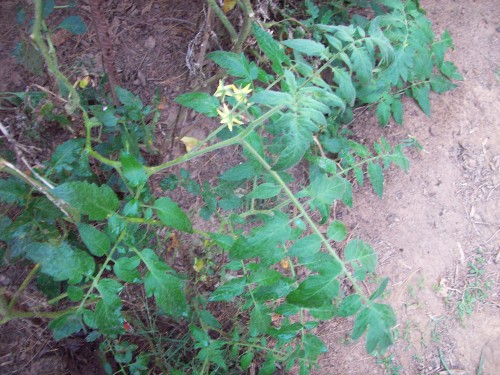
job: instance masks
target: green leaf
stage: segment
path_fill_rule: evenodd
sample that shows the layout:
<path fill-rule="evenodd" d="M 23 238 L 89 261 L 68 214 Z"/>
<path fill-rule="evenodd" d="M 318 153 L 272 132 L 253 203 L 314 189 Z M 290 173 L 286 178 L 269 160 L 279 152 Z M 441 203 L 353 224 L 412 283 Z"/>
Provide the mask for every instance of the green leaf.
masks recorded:
<path fill-rule="evenodd" d="M 372 63 L 369 56 L 367 52 L 364 48 L 353 48 L 350 60 L 351 60 L 353 64 L 353 68 L 356 73 L 356 76 L 362 84 L 366 84 L 370 83 L 372 76 Z"/>
<path fill-rule="evenodd" d="M 58 173 L 68 171 L 66 172 L 71 172 L 73 169 L 72 163 L 73 163 L 79 160 L 85 144 L 85 140 L 81 138 L 77 138 L 75 139 L 71 139 L 57 146 L 56 151 L 52 154 L 50 163 L 52 168 Z"/>
<path fill-rule="evenodd" d="M 140 263 L 140 258 L 137 256 L 129 258 L 123 257 L 116 260 L 114 265 L 113 270 L 116 275 L 120 280 L 130 283 L 137 283 L 142 281 L 141 275 L 137 268 Z"/>
<path fill-rule="evenodd" d="M 263 90 L 251 96 L 252 97 L 248 100 L 252 103 L 263 104 L 269 106 L 275 106 L 284 105 L 291 106 L 293 103 L 293 97 L 289 93 L 277 91 L 267 90 Z"/>
<path fill-rule="evenodd" d="M 76 15 L 74 15 L 66 18 L 62 21 L 58 27 L 61 28 L 65 29 L 69 31 L 74 34 L 79 35 L 84 34 L 87 28 L 83 20 L 80 16 Z"/>
<path fill-rule="evenodd" d="M 226 181 L 241 181 L 249 179 L 256 176 L 257 172 L 252 164 L 248 162 L 239 164 L 231 168 L 223 173 L 220 177 L 221 180 Z"/>
<path fill-rule="evenodd" d="M 382 197 L 383 193 L 384 176 L 382 167 L 378 164 L 370 161 L 367 168 L 369 178 L 374 190 L 379 197 Z"/>
<path fill-rule="evenodd" d="M 320 56 L 324 55 L 327 49 L 323 44 L 307 39 L 289 39 L 291 40 L 282 41 L 281 43 L 286 46 L 296 51 L 304 54 L 308 56 Z"/>
<path fill-rule="evenodd" d="M 432 90 L 438 93 L 443 93 L 451 90 L 457 87 L 457 85 L 452 82 L 448 79 L 440 75 L 434 75 L 431 79 L 430 83 L 431 87 Z"/>
<path fill-rule="evenodd" d="M 308 333 L 303 336 L 302 341 L 304 349 L 305 359 L 312 361 L 316 361 L 321 354 L 321 353 L 325 353 L 328 351 L 326 346 L 322 340 L 315 335 Z"/>
<path fill-rule="evenodd" d="M 271 310 L 265 304 L 261 303 L 256 303 L 250 315 L 250 321 L 249 328 L 251 336 L 256 336 L 259 334 L 265 334 L 270 327 L 272 321 L 271 314 Z"/>
<path fill-rule="evenodd" d="M 387 286 L 389 279 L 388 277 L 385 277 L 380 284 L 376 291 L 371 295 L 369 299 L 371 300 L 375 300 L 377 298 L 382 295 L 382 294 L 385 290 Z"/>
<path fill-rule="evenodd" d="M 347 261 L 351 262 L 352 265 L 355 271 L 360 270 L 366 272 L 374 272 L 377 264 L 377 254 L 370 245 L 359 239 L 354 239 L 349 242 L 346 246 L 344 250 L 344 254 Z"/>
<path fill-rule="evenodd" d="M 69 285 L 66 291 L 67 293 L 68 299 L 73 302 L 77 302 L 82 300 L 84 296 L 84 292 L 83 292 L 82 288 L 75 286 Z"/>
<path fill-rule="evenodd" d="M 108 185 L 99 186 L 85 182 L 71 182 L 65 183 L 56 187 L 52 191 L 57 197 L 67 202 L 81 213 L 87 215 L 90 220 L 100 220 L 104 219 L 110 214 L 114 213 L 119 207 L 119 201 L 116 195 Z"/>
<path fill-rule="evenodd" d="M 112 279 L 102 278 L 104 279 L 99 280 L 97 287 L 98 290 L 101 295 L 103 300 L 105 304 L 110 305 L 117 307 L 122 305 L 120 297 L 118 295 L 121 291 L 124 286 L 117 281 Z"/>
<path fill-rule="evenodd" d="M 218 116 L 217 110 L 220 105 L 219 100 L 215 97 L 207 93 L 201 92 L 196 92 L 192 93 L 187 93 L 180 95 L 175 98 L 175 102 L 184 106 L 192 109 L 209 117 L 214 117 Z"/>
<path fill-rule="evenodd" d="M 336 242 L 340 242 L 344 240 L 346 238 L 347 234 L 347 230 L 343 222 L 336 220 L 331 223 L 327 230 L 327 234 L 328 238 Z"/>
<path fill-rule="evenodd" d="M 251 364 L 253 360 L 254 356 L 254 352 L 250 351 L 249 351 L 244 354 L 243 354 L 241 358 L 240 365 L 242 369 L 242 371 L 247 371 Z"/>
<path fill-rule="evenodd" d="M 55 1 L 53 0 L 43 0 L 42 3 L 42 18 L 45 19 L 53 12 L 55 5 Z"/>
<path fill-rule="evenodd" d="M 211 301 L 230 301 L 244 292 L 246 283 L 246 278 L 235 278 L 223 284 L 216 289 L 212 294 L 209 299 Z"/>
<path fill-rule="evenodd" d="M 53 332 L 54 337 L 57 341 L 70 336 L 73 334 L 78 332 L 84 328 L 81 317 L 75 313 L 71 312 L 63 315 L 53 320 L 49 323 L 49 327 Z"/>
<path fill-rule="evenodd" d="M 280 192 L 282 188 L 279 186 L 272 183 L 263 183 L 259 185 L 254 189 L 254 190 L 247 195 L 247 197 L 251 198 L 260 199 L 267 199 L 272 198 L 278 195 Z"/>
<path fill-rule="evenodd" d="M 338 312 L 338 316 L 342 317 L 346 317 L 354 315 L 361 307 L 362 305 L 361 297 L 356 294 L 352 294 L 348 296 L 342 301 L 342 303 Z"/>
<path fill-rule="evenodd" d="M 340 284 L 336 277 L 316 275 L 313 275 L 308 277 L 301 283 L 297 289 L 293 291 L 286 297 L 286 301 L 289 303 L 306 308 L 316 308 L 326 304 L 331 303 L 332 299 L 336 297 L 340 288 Z"/>
<path fill-rule="evenodd" d="M 463 80 L 463 76 L 459 73 L 457 68 L 452 62 L 446 61 L 439 67 L 439 71 L 443 74 L 450 79 L 459 80 Z"/>
<path fill-rule="evenodd" d="M 81 281 L 83 277 L 92 275 L 95 266 L 93 258 L 83 251 L 71 248 L 67 243 L 63 242 L 57 245 L 49 243 L 42 243 L 34 242 L 27 245 L 25 250 L 27 258 L 36 263 L 40 263 L 42 272 L 52 277 L 57 281 L 68 280 L 70 284 L 75 284 Z"/>
<path fill-rule="evenodd" d="M 157 304 L 163 313 L 176 317 L 187 316 L 188 308 L 184 290 L 184 283 L 163 261 L 159 260 L 156 254 L 150 249 L 146 249 L 141 252 L 141 259 L 145 264 L 149 271 L 144 278 L 146 292 L 148 297 L 154 296 Z"/>
<path fill-rule="evenodd" d="M 175 229 L 189 233 L 192 233 L 193 231 L 191 222 L 187 215 L 181 210 L 177 204 L 167 197 L 157 199 L 154 203 L 154 207 L 157 211 L 157 214 L 162 223 L 166 225 Z"/>
<path fill-rule="evenodd" d="M 110 240 L 108 236 L 104 233 L 98 230 L 94 226 L 87 224 L 79 223 L 78 226 L 79 233 L 84 243 L 92 254 L 99 257 L 105 255 L 109 250 L 111 246 Z"/>
<path fill-rule="evenodd" d="M 214 317 L 210 311 L 206 310 L 200 310 L 199 312 L 199 316 L 202 323 L 207 326 L 213 328 L 217 329 L 221 329 L 222 327 L 221 323 Z"/>
<path fill-rule="evenodd" d="M 316 235 L 309 235 L 298 240 L 291 246 L 288 252 L 288 256 L 304 257 L 308 257 L 313 255 L 320 251 L 322 244 L 320 238 Z"/>
<path fill-rule="evenodd" d="M 425 114 L 429 116 L 431 111 L 430 104 L 429 95 L 430 91 L 430 87 L 428 83 L 426 83 L 416 86 L 412 86 L 412 95 L 415 99 Z"/>
<path fill-rule="evenodd" d="M 252 31 L 256 39 L 259 46 L 263 53 L 272 63 L 272 68 L 275 73 L 283 77 L 284 72 L 281 63 L 289 63 L 289 59 L 280 45 L 269 33 L 263 30 L 254 22 L 252 25 Z"/>
<path fill-rule="evenodd" d="M 10 177 L 6 179 L 0 179 L 0 201 L 10 204 L 13 203 L 19 203 L 23 204 L 30 190 L 29 186 L 26 184 L 13 177 Z"/>
<path fill-rule="evenodd" d="M 255 63 L 250 63 L 244 55 L 243 53 L 237 53 L 221 51 L 216 51 L 208 54 L 207 57 L 213 61 L 222 68 L 227 70 L 228 74 L 238 77 L 246 79 L 249 83 L 254 80 L 258 77 L 258 69 Z"/>
<path fill-rule="evenodd" d="M 334 80 L 339 86 L 338 92 L 343 99 L 351 106 L 353 106 L 356 98 L 356 91 L 352 82 L 351 76 L 346 70 L 342 68 L 343 69 L 334 69 Z"/>
<path fill-rule="evenodd" d="M 387 348 L 393 344 L 394 340 L 394 336 L 392 330 L 396 323 L 395 313 L 389 305 L 371 303 L 370 305 L 366 307 L 356 316 L 353 331 L 351 336 L 355 340 L 361 336 L 367 330 L 366 341 L 366 351 L 371 354 L 376 351 L 383 353 Z"/>
<path fill-rule="evenodd" d="M 389 101 L 385 100 L 381 100 L 378 104 L 376 110 L 376 115 L 381 126 L 385 127 L 388 123 L 391 115 L 391 106 Z"/>
<path fill-rule="evenodd" d="M 135 187 L 145 185 L 149 177 L 144 167 L 134 156 L 127 152 L 122 151 L 120 161 L 122 165 L 123 170 L 123 174 L 130 186 Z"/>
<path fill-rule="evenodd" d="M 125 332 L 123 326 L 123 319 L 121 311 L 121 305 L 112 304 L 108 304 L 101 300 L 97 302 L 94 311 L 94 319 L 97 326 L 100 332 L 106 335 L 111 335 L 120 334 Z"/>
<path fill-rule="evenodd" d="M 264 225 L 256 228 L 247 236 L 243 236 L 238 239 L 230 249 L 229 253 L 231 260 L 239 260 L 248 259 L 256 257 L 261 257 L 261 262 L 270 263 L 274 263 L 281 260 L 283 252 L 278 250 L 277 246 L 286 242 L 289 238 L 291 233 L 291 229 L 288 223 L 288 216 L 280 212 L 276 212 L 275 216 L 270 218 L 266 218 Z"/>
<path fill-rule="evenodd" d="M 392 115 L 394 119 L 399 125 L 403 125 L 403 107 L 402 103 L 400 99 L 395 97 L 391 105 L 391 107 Z"/>

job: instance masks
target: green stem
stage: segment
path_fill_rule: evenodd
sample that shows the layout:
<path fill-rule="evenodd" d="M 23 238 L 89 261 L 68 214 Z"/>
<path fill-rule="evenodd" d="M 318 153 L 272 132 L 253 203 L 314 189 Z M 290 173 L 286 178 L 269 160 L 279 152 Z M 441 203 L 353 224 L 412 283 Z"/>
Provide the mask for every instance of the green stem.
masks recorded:
<path fill-rule="evenodd" d="M 283 189 L 291 201 L 297 208 L 314 233 L 318 237 L 330 254 L 341 266 L 341 271 L 351 283 L 356 291 L 364 301 L 367 304 L 371 303 L 365 295 L 357 280 L 347 269 L 344 263 L 330 243 L 324 236 L 304 207 L 295 196 L 288 186 L 272 168 L 250 144 L 244 140 L 242 142 L 243 147 L 249 151 L 255 158 Z"/>
<path fill-rule="evenodd" d="M 37 263 L 30 272 L 27 276 L 10 301 L 8 305 L 8 309 L 11 310 L 15 304 L 16 301 L 18 297 L 26 288 L 29 284 L 32 279 L 33 278 L 40 267 L 40 263 Z"/>
<path fill-rule="evenodd" d="M 212 9 L 223 25 L 227 30 L 229 32 L 232 43 L 236 43 L 238 40 L 238 34 L 224 13 L 220 8 L 216 2 L 215 0 L 206 0 L 208 4 Z"/>
<path fill-rule="evenodd" d="M 239 4 L 243 11 L 244 17 L 242 29 L 241 29 L 233 50 L 236 52 L 241 52 L 244 43 L 248 37 L 251 30 L 252 25 L 252 21 L 254 17 L 254 13 L 251 4 L 249 0 L 238 0 L 238 4 Z"/>

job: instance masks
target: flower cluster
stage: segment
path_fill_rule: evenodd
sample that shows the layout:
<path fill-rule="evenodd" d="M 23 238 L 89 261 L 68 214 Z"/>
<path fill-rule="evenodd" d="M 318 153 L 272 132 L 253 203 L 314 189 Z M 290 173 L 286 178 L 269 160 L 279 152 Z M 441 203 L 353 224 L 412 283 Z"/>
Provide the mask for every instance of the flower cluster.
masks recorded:
<path fill-rule="evenodd" d="M 248 96 L 251 92 L 250 84 L 244 87 L 238 87 L 233 84 L 228 85 L 224 85 L 224 81 L 220 79 L 218 87 L 214 95 L 216 97 L 221 98 L 222 103 L 222 107 L 216 110 L 218 113 L 221 120 L 221 124 L 226 124 L 231 132 L 233 128 L 233 126 L 243 124 L 241 114 L 236 112 L 236 108 L 242 105 L 248 106 Z M 230 97 L 234 98 L 235 105 L 231 108 L 224 101 L 226 97 Z"/>

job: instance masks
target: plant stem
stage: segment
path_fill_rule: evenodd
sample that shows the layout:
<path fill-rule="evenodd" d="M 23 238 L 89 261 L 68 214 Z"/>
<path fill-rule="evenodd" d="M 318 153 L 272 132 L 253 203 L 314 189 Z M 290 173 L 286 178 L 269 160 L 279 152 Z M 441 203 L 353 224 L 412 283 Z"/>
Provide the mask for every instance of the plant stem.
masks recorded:
<path fill-rule="evenodd" d="M 220 8 L 216 2 L 215 0 L 206 0 L 208 4 L 212 9 L 221 22 L 227 30 L 229 32 L 232 43 L 236 43 L 238 40 L 238 34 L 224 13 Z"/>
<path fill-rule="evenodd" d="M 341 274 L 344 274 L 351 283 L 356 291 L 367 305 L 371 302 L 369 300 L 364 294 L 362 289 L 358 284 L 357 280 L 347 269 L 344 263 L 329 242 L 323 235 L 302 204 L 300 202 L 295 196 L 288 186 L 281 178 L 278 173 L 274 171 L 270 165 L 261 156 L 249 143 L 244 140 L 241 143 L 245 149 L 247 149 L 259 162 L 283 189 L 290 199 L 291 201 L 297 208 L 311 228 L 313 230 L 314 234 L 318 236 L 320 240 L 333 258 L 340 264 L 341 270 Z"/>
<path fill-rule="evenodd" d="M 26 288 L 29 284 L 31 280 L 34 276 L 40 267 L 40 263 L 37 263 L 30 272 L 25 279 L 21 285 L 17 290 L 7 306 L 10 311 L 15 304 L 15 303 L 18 297 Z"/>

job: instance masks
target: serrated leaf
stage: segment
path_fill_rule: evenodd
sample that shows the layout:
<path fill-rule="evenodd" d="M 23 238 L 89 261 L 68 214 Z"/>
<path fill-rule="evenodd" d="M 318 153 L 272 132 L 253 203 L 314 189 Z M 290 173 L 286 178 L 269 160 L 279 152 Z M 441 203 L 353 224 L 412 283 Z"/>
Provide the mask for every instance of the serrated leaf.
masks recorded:
<path fill-rule="evenodd" d="M 346 69 L 334 69 L 334 81 L 338 84 L 339 88 L 338 90 L 342 98 L 344 98 L 347 103 L 351 106 L 353 106 L 356 98 L 356 91 L 352 82 L 351 75 L 347 73 Z"/>
<path fill-rule="evenodd" d="M 265 304 L 261 303 L 256 303 L 250 314 L 250 321 L 249 328 L 251 336 L 256 336 L 259 334 L 265 334 L 271 325 L 272 320 L 271 315 L 271 310 Z"/>
<path fill-rule="evenodd" d="M 367 168 L 369 178 L 374 190 L 379 197 L 382 197 L 383 194 L 384 176 L 382 167 L 378 164 L 370 161 Z"/>
<path fill-rule="evenodd" d="M 430 83 L 431 87 L 432 90 L 438 93 L 443 93 L 451 90 L 457 87 L 457 85 L 452 82 L 448 79 L 443 76 L 439 75 L 434 75 L 431 79 Z"/>
<path fill-rule="evenodd" d="M 140 263 L 140 258 L 137 256 L 129 258 L 123 257 L 116 260 L 114 265 L 113 270 L 116 275 L 120 280 L 130 283 L 136 283 L 141 281 L 141 275 L 137 268 Z"/>
<path fill-rule="evenodd" d="M 291 246 L 288 252 L 288 256 L 305 257 L 311 256 L 320 251 L 322 244 L 320 238 L 316 235 L 309 235 L 298 240 Z"/>
<path fill-rule="evenodd" d="M 120 161 L 122 165 L 123 170 L 123 174 L 130 186 L 135 187 L 145 185 L 149 177 L 144 167 L 134 156 L 127 152 L 122 151 Z"/>
<path fill-rule="evenodd" d="M 100 332 L 106 335 L 112 335 L 117 334 L 124 333 L 123 322 L 123 318 L 121 312 L 121 305 L 112 304 L 108 304 L 101 300 L 97 302 L 94 311 L 94 319 L 97 326 Z"/>
<path fill-rule="evenodd" d="M 189 233 L 193 232 L 191 221 L 181 208 L 177 204 L 167 197 L 163 197 L 156 200 L 153 206 L 157 210 L 157 214 L 161 222 L 166 225 L 175 229 Z"/>
<path fill-rule="evenodd" d="M 293 97 L 289 93 L 277 91 L 268 90 L 264 90 L 254 94 L 249 100 L 252 103 L 263 104 L 269 106 L 287 105 L 289 106 L 293 104 Z"/>
<path fill-rule="evenodd" d="M 385 127 L 388 123 L 391 115 L 391 109 L 390 102 L 385 100 L 381 100 L 378 104 L 376 110 L 376 115 L 381 126 Z"/>
<path fill-rule="evenodd" d="M 283 63 L 288 63 L 289 59 L 280 45 L 270 34 L 262 29 L 254 22 L 252 25 L 252 31 L 255 37 L 260 48 L 264 54 L 272 63 L 272 68 L 275 73 L 281 76 L 285 73 L 281 65 Z"/>
<path fill-rule="evenodd" d="M 430 88 L 429 84 L 425 83 L 417 86 L 413 86 L 411 90 L 413 98 L 415 99 L 420 107 L 426 115 L 430 116 L 430 112 L 431 112 L 429 96 L 430 92 Z"/>
<path fill-rule="evenodd" d="M 106 254 L 110 248 L 111 244 L 109 237 L 104 233 L 98 230 L 94 226 L 87 224 L 79 223 L 78 226 L 79 233 L 84 243 L 92 254 L 96 256 L 102 256 Z"/>
<path fill-rule="evenodd" d="M 232 75 L 237 77 L 244 78 L 250 83 L 250 81 L 255 80 L 258 76 L 259 70 L 255 64 L 256 63 L 250 63 L 244 55 L 243 53 L 237 53 L 221 51 L 216 51 L 208 54 L 207 57 L 212 60 L 218 65 L 224 69 L 226 69 L 229 75 Z"/>
<path fill-rule="evenodd" d="M 225 181 L 241 181 L 249 179 L 256 176 L 257 172 L 252 164 L 252 163 L 247 162 L 245 163 L 239 164 L 235 166 L 224 172 L 219 178 Z"/>
<path fill-rule="evenodd" d="M 222 327 L 221 323 L 214 317 L 210 311 L 206 310 L 200 310 L 198 314 L 202 323 L 209 327 L 217 329 L 221 329 Z"/>
<path fill-rule="evenodd" d="M 327 230 L 327 237 L 332 240 L 336 242 L 340 242 L 344 240 L 346 238 L 347 234 L 347 230 L 343 222 L 342 222 L 338 220 L 334 220 L 329 226 Z"/>
<path fill-rule="evenodd" d="M 79 35 L 84 34 L 87 28 L 87 27 L 81 17 L 77 15 L 73 15 L 66 18 L 60 23 L 58 27 L 61 28 L 65 29 L 69 31 L 74 34 Z"/>
<path fill-rule="evenodd" d="M 261 262 L 265 262 L 274 263 L 280 260 L 283 252 L 278 250 L 277 246 L 283 243 L 289 239 L 291 232 L 288 216 L 280 212 L 276 212 L 275 216 L 266 219 L 265 223 L 261 226 L 256 228 L 247 236 L 243 236 L 238 239 L 230 249 L 229 253 L 231 260 L 239 260 L 248 259 L 256 257 L 261 257 Z"/>
<path fill-rule="evenodd" d="M 378 261 L 376 253 L 370 245 L 359 239 L 354 239 L 349 242 L 346 246 L 344 250 L 345 259 L 351 263 L 355 271 L 359 270 L 367 272 L 374 272 Z"/>
<path fill-rule="evenodd" d="M 55 1 L 53 0 L 43 0 L 42 3 L 42 18 L 45 19 L 53 12 L 55 5 Z"/>
<path fill-rule="evenodd" d="M 118 282 L 118 281 L 111 279 L 104 278 L 98 281 L 97 288 L 102 297 L 103 302 L 108 305 L 117 307 L 122 305 L 121 299 L 118 295 L 123 288 L 123 285 Z"/>
<path fill-rule="evenodd" d="M 308 276 L 303 282 L 301 282 L 298 288 L 293 291 L 286 297 L 286 301 L 291 304 L 306 308 L 316 308 L 326 304 L 331 303 L 332 299 L 337 295 L 340 288 L 340 284 L 336 277 L 316 275 Z"/>
<path fill-rule="evenodd" d="M 53 332 L 54 339 L 58 341 L 82 330 L 84 327 L 81 317 L 75 313 L 71 312 L 63 315 L 53 320 L 49 323 L 49 327 Z"/>
<path fill-rule="evenodd" d="M 247 195 L 249 198 L 260 199 L 267 199 L 272 198 L 278 195 L 282 189 L 281 186 L 276 185 L 272 183 L 263 183 L 259 185 L 252 191 Z"/>
<path fill-rule="evenodd" d="M 363 170 L 359 167 L 354 167 L 354 172 L 357 183 L 361 186 L 363 185 L 364 181 L 364 174 Z"/>
<path fill-rule="evenodd" d="M 391 105 L 391 107 L 392 115 L 394 119 L 399 125 L 403 125 L 403 105 L 400 99 L 395 97 Z"/>
<path fill-rule="evenodd" d="M 90 220 L 100 220 L 104 219 L 110 214 L 114 213 L 119 207 L 119 202 L 117 196 L 108 185 L 97 186 L 97 185 L 86 182 L 78 181 L 80 182 L 71 182 L 65 183 L 56 187 L 52 191 L 57 197 L 67 202 L 81 213 L 88 216 Z"/>
<path fill-rule="evenodd" d="M 306 333 L 302 339 L 304 350 L 304 354 L 306 359 L 312 361 L 316 361 L 321 354 L 327 352 L 327 348 L 323 341 L 317 336 L 310 333 Z"/>
<path fill-rule="evenodd" d="M 367 51 L 363 48 L 353 48 L 350 60 L 352 61 L 354 71 L 356 72 L 356 76 L 362 84 L 366 84 L 370 83 L 372 76 L 372 70 L 373 66 Z"/>
<path fill-rule="evenodd" d="M 13 203 L 19 203 L 23 204 L 30 190 L 29 186 L 21 181 L 13 177 L 10 177 L 6 179 L 0 179 L 0 201 L 10 204 Z"/>
<path fill-rule="evenodd" d="M 83 292 L 82 288 L 75 286 L 71 285 L 67 288 L 66 292 L 69 300 L 73 302 L 77 302 L 82 300 L 84 296 L 84 292 Z"/>
<path fill-rule="evenodd" d="M 356 294 L 352 294 L 348 296 L 342 301 L 342 303 L 338 312 L 338 316 L 343 317 L 347 317 L 355 314 L 361 308 L 362 304 L 361 297 Z"/>
<path fill-rule="evenodd" d="M 246 278 L 235 278 L 223 284 L 216 289 L 212 294 L 209 299 L 211 301 L 230 301 L 244 292 L 246 284 Z"/>
<path fill-rule="evenodd" d="M 145 289 L 148 297 L 154 295 L 156 302 L 162 313 L 176 317 L 187 316 L 188 308 L 184 290 L 184 282 L 162 261 L 161 261 L 151 249 L 146 249 L 141 252 L 141 259 L 149 270 L 144 279 Z"/>
<path fill-rule="evenodd" d="M 444 75 L 450 79 L 459 80 L 463 80 L 463 77 L 459 72 L 457 68 L 453 63 L 449 61 L 445 61 L 439 68 L 439 69 L 443 75 Z"/>
<path fill-rule="evenodd" d="M 218 116 L 217 110 L 220 105 L 219 100 L 215 97 L 207 93 L 201 92 L 196 92 L 192 93 L 187 93 L 179 95 L 175 98 L 175 102 L 184 106 L 192 109 L 209 117 L 214 117 Z"/>
<path fill-rule="evenodd" d="M 393 344 L 394 340 L 392 329 L 396 323 L 395 313 L 389 305 L 371 303 L 370 305 L 366 307 L 356 316 L 352 336 L 354 340 L 358 338 L 366 331 L 366 350 L 370 354 L 377 350 L 379 353 L 383 353 L 389 346 Z"/>
<path fill-rule="evenodd" d="M 36 263 L 40 263 L 42 272 L 52 277 L 57 281 L 61 281 L 68 280 L 70 284 L 75 284 L 81 281 L 84 276 L 90 276 L 94 271 L 95 264 L 93 258 L 86 253 L 80 250 L 74 249 L 64 242 L 57 245 L 49 243 L 43 243 L 33 242 L 26 246 L 25 251 L 27 258 Z"/>
<path fill-rule="evenodd" d="M 327 49 L 323 44 L 307 39 L 289 39 L 291 40 L 282 41 L 281 43 L 286 46 L 296 51 L 304 54 L 308 56 L 320 56 L 324 55 Z"/>
<path fill-rule="evenodd" d="M 247 370 L 250 366 L 253 360 L 254 356 L 254 352 L 250 351 L 244 353 L 241 358 L 240 365 L 243 371 L 247 371 Z"/>
<path fill-rule="evenodd" d="M 382 294 L 385 290 L 387 286 L 389 279 L 388 277 L 385 277 L 380 284 L 376 291 L 371 295 L 369 299 L 372 300 L 376 299 L 377 298 L 382 295 Z"/>

